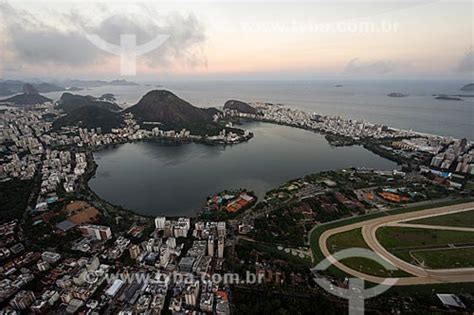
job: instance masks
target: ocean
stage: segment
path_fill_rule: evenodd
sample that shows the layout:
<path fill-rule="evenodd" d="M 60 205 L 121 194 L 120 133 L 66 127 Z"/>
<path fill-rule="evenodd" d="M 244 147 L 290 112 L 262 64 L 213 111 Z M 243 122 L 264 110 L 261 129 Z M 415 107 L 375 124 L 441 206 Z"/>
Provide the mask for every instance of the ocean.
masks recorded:
<path fill-rule="evenodd" d="M 474 94 L 460 91 L 461 86 L 470 82 L 455 80 L 446 81 L 442 80 L 316 80 L 312 81 L 216 81 L 164 82 L 144 83 L 138 86 L 109 86 L 80 91 L 75 93 L 97 96 L 107 93 L 115 94 L 120 104 L 125 107 L 133 105 L 147 92 L 154 89 L 168 89 L 197 107 L 222 107 L 226 100 L 236 99 L 248 102 L 260 101 L 284 104 L 291 107 L 326 115 L 335 115 L 350 119 L 355 119 L 384 124 L 393 127 L 452 137 L 474 139 L 474 97 L 464 97 L 462 101 L 435 100 L 434 94 Z M 386 96 L 393 91 L 409 95 L 399 98 Z M 62 92 L 44 94 L 52 99 L 58 99 Z"/>

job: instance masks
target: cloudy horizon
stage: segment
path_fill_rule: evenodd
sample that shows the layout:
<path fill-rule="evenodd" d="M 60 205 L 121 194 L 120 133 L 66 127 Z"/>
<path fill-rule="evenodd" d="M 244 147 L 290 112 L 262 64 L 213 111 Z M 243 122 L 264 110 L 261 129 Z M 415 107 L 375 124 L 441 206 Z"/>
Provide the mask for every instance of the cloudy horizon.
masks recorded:
<path fill-rule="evenodd" d="M 127 78 L 137 80 L 226 79 L 257 79 L 388 78 L 472 79 L 474 71 L 472 1 L 433 1 L 427 0 L 394 2 L 374 0 L 356 1 L 259 2 L 250 4 L 235 1 L 219 3 L 194 1 L 187 3 L 157 3 L 147 2 L 133 3 L 92 1 L 87 3 L 72 1 L 61 3 L 53 1 L 32 2 L 26 1 L 6 1 L 0 4 L 1 22 L 0 31 L 1 42 L 0 79 L 23 78 L 59 79 L 64 78 L 102 79 L 107 78 Z M 138 46 L 145 44 L 161 33 L 167 36 L 164 42 L 136 58 L 136 76 L 128 77 L 121 76 L 121 57 L 99 48 L 90 39 L 90 34 L 119 47 L 122 34 L 133 34 Z"/>

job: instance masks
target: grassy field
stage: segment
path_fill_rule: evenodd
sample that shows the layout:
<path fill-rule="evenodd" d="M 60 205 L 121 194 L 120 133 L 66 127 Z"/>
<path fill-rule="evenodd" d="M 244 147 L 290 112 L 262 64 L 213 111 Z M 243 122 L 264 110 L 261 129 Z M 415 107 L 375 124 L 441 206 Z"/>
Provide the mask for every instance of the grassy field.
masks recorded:
<path fill-rule="evenodd" d="M 469 211 L 451 214 L 422 219 L 411 221 L 407 223 L 433 225 L 447 226 L 462 227 L 470 227 L 474 228 L 474 209 L 473 211 Z"/>
<path fill-rule="evenodd" d="M 453 231 L 412 228 L 400 227 L 382 227 L 377 230 L 376 237 L 386 249 L 411 248 L 431 246 L 446 246 L 449 244 L 461 244 L 474 243 L 474 232 Z"/>
<path fill-rule="evenodd" d="M 354 257 L 341 260 L 341 263 L 355 270 L 371 275 L 383 277 L 404 277 L 411 275 L 400 270 L 387 270 L 380 264 L 373 260 L 361 257 Z M 333 235 L 329 238 L 327 242 L 329 250 L 333 253 L 340 251 L 344 249 L 357 247 L 360 248 L 369 248 L 364 240 L 360 229 L 354 229 L 349 231 Z"/>
<path fill-rule="evenodd" d="M 328 247 L 331 252 L 332 253 L 348 248 L 356 247 L 365 248 L 369 248 L 364 239 L 361 233 L 361 228 L 355 229 L 345 232 L 336 234 L 330 237 L 327 241 Z"/>
<path fill-rule="evenodd" d="M 325 231 L 342 226 L 364 221 L 388 215 L 389 215 L 422 210 L 432 208 L 452 205 L 469 202 L 473 200 L 472 198 L 468 198 L 464 199 L 458 199 L 449 201 L 437 202 L 430 204 L 419 206 L 414 206 L 396 209 L 385 212 L 378 212 L 342 220 L 321 225 L 316 228 L 312 231 L 309 239 L 314 260 L 313 263 L 314 266 L 325 258 L 320 249 L 318 242 L 319 238 Z M 332 265 L 326 272 L 340 279 L 348 275 Z"/>
<path fill-rule="evenodd" d="M 419 261 L 425 262 L 425 267 L 434 269 L 457 268 L 463 268 L 474 267 L 474 248 L 470 247 L 471 248 L 458 248 L 442 249 L 432 250 L 412 251 L 411 254 Z"/>
<path fill-rule="evenodd" d="M 449 244 L 465 244 L 474 243 L 474 232 L 467 232 L 423 229 L 398 227 L 383 227 L 377 230 L 377 237 L 381 244 L 394 255 L 412 264 L 418 265 L 423 261 L 426 267 L 433 268 L 449 268 L 462 265 L 467 266 L 472 263 L 466 261 L 462 263 L 462 252 L 458 253 L 449 248 Z M 428 252 L 423 250 L 431 248 L 434 250 Z M 474 250 L 471 251 L 474 255 Z"/>

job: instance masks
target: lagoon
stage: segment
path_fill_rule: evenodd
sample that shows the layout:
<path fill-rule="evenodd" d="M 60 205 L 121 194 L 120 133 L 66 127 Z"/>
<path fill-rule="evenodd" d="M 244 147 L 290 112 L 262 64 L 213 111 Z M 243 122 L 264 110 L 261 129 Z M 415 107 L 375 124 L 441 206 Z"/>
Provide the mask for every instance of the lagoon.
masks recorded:
<path fill-rule="evenodd" d="M 305 130 L 266 123 L 253 122 L 240 126 L 254 133 L 254 138 L 247 142 L 230 146 L 211 146 L 197 143 L 173 144 L 151 141 L 128 143 L 93 153 L 98 166 L 95 177 L 89 181 L 89 186 L 103 199 L 141 214 L 175 216 L 194 216 L 206 201 L 206 197 L 226 189 L 245 188 L 253 191 L 261 198 L 267 191 L 289 180 L 320 171 L 359 166 L 382 169 L 397 169 L 396 163 L 378 156 L 360 146 L 344 147 L 334 147 L 328 144 L 323 135 Z"/>

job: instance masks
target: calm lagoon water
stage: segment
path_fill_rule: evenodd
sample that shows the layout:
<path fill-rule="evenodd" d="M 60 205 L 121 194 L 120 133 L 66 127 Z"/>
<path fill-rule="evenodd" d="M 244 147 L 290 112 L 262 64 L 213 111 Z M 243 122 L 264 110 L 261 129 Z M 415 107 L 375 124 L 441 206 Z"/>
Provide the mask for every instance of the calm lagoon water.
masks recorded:
<path fill-rule="evenodd" d="M 233 146 L 208 146 L 196 144 L 173 146 L 150 142 L 127 144 L 95 154 L 99 167 L 96 177 L 90 181 L 90 186 L 104 199 L 144 214 L 193 215 L 202 206 L 207 196 L 225 189 L 244 187 L 253 190 L 261 196 L 264 192 L 290 179 L 314 172 L 351 166 L 363 166 L 390 169 L 397 165 L 359 147 L 334 148 L 328 145 L 323 136 L 311 132 L 267 124 L 254 123 L 247 126 L 256 136 L 250 142 Z M 249 102 L 264 101 L 284 104 L 288 106 L 327 115 L 340 115 L 346 118 L 364 120 L 394 127 L 442 135 L 473 139 L 474 121 L 474 97 L 464 97 L 462 101 L 451 101 L 435 100 L 433 94 L 474 94 L 460 91 L 460 87 L 469 82 L 457 80 L 353 80 L 332 79 L 328 80 L 294 81 L 214 81 L 172 82 L 143 82 L 138 86 L 108 86 L 84 90 L 77 93 L 99 96 L 105 93 L 114 93 L 122 107 L 132 106 L 147 92 L 154 89 L 168 89 L 197 107 L 222 107 L 226 100 L 237 99 Z M 390 92 L 406 93 L 410 96 L 399 98 L 387 97 Z M 62 92 L 46 93 L 49 98 L 58 99 Z"/>
<path fill-rule="evenodd" d="M 194 215 L 204 204 L 207 196 L 225 189 L 244 188 L 255 191 L 259 196 L 263 196 L 265 192 L 291 179 L 323 170 L 338 169 L 353 166 L 361 166 L 385 169 L 397 168 L 396 164 L 372 153 L 359 146 L 337 148 L 329 145 L 322 135 L 308 131 L 282 126 L 256 122 L 243 125 L 256 136 L 248 142 L 232 146 L 211 146 L 192 143 L 180 145 L 166 145 L 156 142 L 139 142 L 125 144 L 95 153 L 95 158 L 98 164 L 97 174 L 89 183 L 90 187 L 101 197 L 114 204 L 121 205 L 142 214 L 159 215 Z"/>

